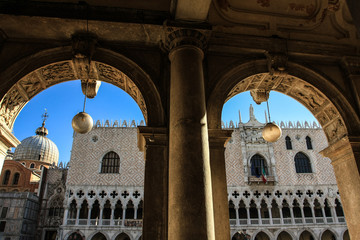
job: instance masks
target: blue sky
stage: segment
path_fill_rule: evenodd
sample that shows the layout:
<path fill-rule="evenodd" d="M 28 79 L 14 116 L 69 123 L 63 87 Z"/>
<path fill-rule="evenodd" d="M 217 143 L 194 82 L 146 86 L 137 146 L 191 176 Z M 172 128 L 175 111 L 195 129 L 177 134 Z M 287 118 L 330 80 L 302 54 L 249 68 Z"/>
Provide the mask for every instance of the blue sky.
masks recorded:
<path fill-rule="evenodd" d="M 30 136 L 35 135 L 35 131 L 42 123 L 42 115 L 46 108 L 49 115 L 46 126 L 49 132 L 48 137 L 58 146 L 59 152 L 59 162 L 68 162 L 70 159 L 73 131 L 71 125 L 71 120 L 78 112 L 82 111 L 83 105 L 84 97 L 81 91 L 80 81 L 78 80 L 59 84 L 49 88 L 36 96 L 23 108 L 15 122 L 13 132 L 20 141 Z M 94 121 L 99 120 L 104 121 L 108 119 L 113 121 L 134 120 L 140 122 L 143 118 L 141 111 L 134 100 L 126 93 L 122 90 L 110 84 L 102 83 L 97 96 L 93 99 L 87 99 L 86 112 L 90 114 Z M 315 119 L 311 113 L 298 102 L 287 96 L 276 92 L 271 92 L 269 101 L 271 117 L 271 121 L 314 121 Z M 239 121 L 239 116 L 238 111 L 240 110 L 243 123 L 249 121 L 249 105 L 253 105 L 255 115 L 260 122 L 265 122 L 265 118 L 266 102 L 259 105 L 255 104 L 251 97 L 249 92 L 239 94 L 231 99 L 224 105 L 222 117 L 224 122 L 234 121 L 234 123 Z"/>

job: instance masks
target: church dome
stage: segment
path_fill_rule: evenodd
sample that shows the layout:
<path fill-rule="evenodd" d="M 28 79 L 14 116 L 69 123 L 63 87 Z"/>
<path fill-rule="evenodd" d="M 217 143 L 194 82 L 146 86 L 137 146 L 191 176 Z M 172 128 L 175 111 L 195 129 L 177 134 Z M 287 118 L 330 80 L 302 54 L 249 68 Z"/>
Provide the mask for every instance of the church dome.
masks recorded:
<path fill-rule="evenodd" d="M 59 152 L 57 147 L 54 142 L 45 136 L 48 134 L 48 130 L 44 127 L 45 123 L 43 122 L 42 126 L 36 129 L 36 135 L 26 138 L 19 144 L 15 150 L 13 160 L 31 160 L 42 161 L 49 164 L 53 164 L 57 165 L 59 156 Z"/>

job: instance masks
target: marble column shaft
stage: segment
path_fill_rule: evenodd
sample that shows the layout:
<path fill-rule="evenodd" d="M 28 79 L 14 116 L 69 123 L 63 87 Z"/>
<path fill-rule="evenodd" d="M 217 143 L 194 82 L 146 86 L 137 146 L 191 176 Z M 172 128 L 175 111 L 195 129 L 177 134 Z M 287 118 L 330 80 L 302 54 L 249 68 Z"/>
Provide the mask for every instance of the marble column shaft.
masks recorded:
<path fill-rule="evenodd" d="M 169 57 L 171 64 L 170 97 L 169 151 L 169 206 L 168 239 L 174 240 L 193 239 L 211 240 L 215 239 L 214 220 L 213 204 L 209 148 L 207 118 L 206 111 L 204 82 L 202 60 L 203 62 L 203 51 L 198 47 L 188 44 L 174 47 L 170 52 Z"/>
<path fill-rule="evenodd" d="M 228 210 L 227 187 L 226 175 L 225 158 L 225 148 L 227 141 L 231 138 L 232 130 L 210 129 L 209 130 L 210 157 L 211 173 L 212 186 L 213 198 L 214 214 L 215 232 L 216 240 L 228 240 L 230 236 L 229 211 Z M 239 218 L 238 207 L 236 207 L 236 225 L 239 225 Z"/>
<path fill-rule="evenodd" d="M 139 146 L 140 150 L 145 152 L 145 177 L 143 219 L 143 232 L 142 239 L 147 240 L 157 239 L 158 240 L 167 240 L 168 197 L 168 147 L 167 128 L 138 127 Z"/>

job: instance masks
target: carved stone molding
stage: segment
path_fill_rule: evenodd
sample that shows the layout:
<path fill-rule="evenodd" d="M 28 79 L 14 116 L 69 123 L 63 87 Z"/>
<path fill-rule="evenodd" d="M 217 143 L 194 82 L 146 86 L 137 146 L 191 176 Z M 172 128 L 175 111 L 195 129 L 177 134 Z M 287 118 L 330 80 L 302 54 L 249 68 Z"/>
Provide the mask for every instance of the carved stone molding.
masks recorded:
<path fill-rule="evenodd" d="M 295 99 L 302 104 L 317 118 L 323 129 L 330 144 L 343 138 L 347 133 L 347 129 L 343 120 L 339 112 L 329 99 L 312 85 L 296 77 L 290 75 L 278 76 L 272 76 L 268 73 L 261 73 L 246 78 L 237 84 L 229 93 L 226 101 L 238 94 L 247 91 L 251 91 L 251 94 L 259 95 L 260 96 L 255 96 L 256 102 L 265 99 L 265 95 L 262 99 L 261 93 L 262 95 L 266 91 L 274 90 L 285 94 Z"/>
<path fill-rule="evenodd" d="M 168 51 L 170 51 L 180 46 L 188 45 L 197 47 L 203 50 L 207 49 L 207 43 L 209 36 L 209 30 L 198 30 L 183 28 L 174 27 L 166 26 L 165 33 L 165 35 L 163 39 L 163 44 L 164 48 Z"/>
<path fill-rule="evenodd" d="M 6 124 L 10 130 L 12 129 L 15 120 L 21 110 L 26 104 L 30 100 L 36 95 L 45 89 L 59 83 L 71 80 L 75 80 L 78 79 L 77 70 L 73 61 L 72 60 L 68 60 L 47 65 L 28 74 L 21 79 L 8 91 L 0 102 L 0 121 Z M 100 81 L 104 81 L 112 84 L 122 89 L 126 92 L 136 101 L 142 112 L 146 122 L 147 120 L 147 110 L 145 102 L 141 92 L 131 79 L 117 69 L 109 65 L 93 61 L 91 64 L 91 73 L 94 78 Z M 96 84 L 95 80 L 90 82 Z M 92 89 L 96 89 L 96 85 Z M 90 89 L 90 94 L 92 94 Z"/>

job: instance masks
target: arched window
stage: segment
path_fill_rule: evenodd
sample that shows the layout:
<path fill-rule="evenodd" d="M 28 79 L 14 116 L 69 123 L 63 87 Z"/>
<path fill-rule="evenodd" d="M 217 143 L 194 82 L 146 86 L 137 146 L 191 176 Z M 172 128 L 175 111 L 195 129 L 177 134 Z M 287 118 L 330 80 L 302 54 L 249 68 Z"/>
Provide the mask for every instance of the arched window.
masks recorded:
<path fill-rule="evenodd" d="M 3 185 L 7 185 L 9 181 L 11 172 L 9 171 L 11 170 L 6 170 L 4 176 L 3 181 Z"/>
<path fill-rule="evenodd" d="M 295 155 L 295 161 L 296 173 L 312 173 L 312 170 L 309 158 L 304 154 L 300 152 Z"/>
<path fill-rule="evenodd" d="M 307 149 L 312 150 L 313 149 L 311 139 L 308 135 L 306 138 L 306 141 Z"/>
<path fill-rule="evenodd" d="M 13 179 L 13 185 L 17 185 L 19 181 L 20 177 L 20 173 L 15 173 Z"/>
<path fill-rule="evenodd" d="M 264 170 L 265 172 L 265 174 L 268 175 L 268 170 L 265 159 L 260 155 L 259 154 L 255 154 L 251 159 L 251 175 L 253 176 L 260 177 L 263 173 Z"/>
<path fill-rule="evenodd" d="M 292 150 L 292 147 L 291 138 L 288 136 L 285 137 L 286 149 L 288 150 Z"/>
<path fill-rule="evenodd" d="M 30 165 L 30 168 L 34 168 L 35 166 L 34 162 L 33 164 L 32 162 Z"/>
<path fill-rule="evenodd" d="M 120 158 L 118 154 L 112 151 L 110 152 L 109 152 L 103 157 L 102 162 L 101 169 L 101 173 L 119 173 L 120 159 Z"/>

